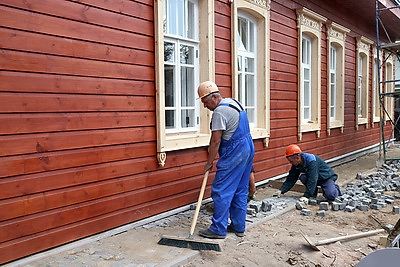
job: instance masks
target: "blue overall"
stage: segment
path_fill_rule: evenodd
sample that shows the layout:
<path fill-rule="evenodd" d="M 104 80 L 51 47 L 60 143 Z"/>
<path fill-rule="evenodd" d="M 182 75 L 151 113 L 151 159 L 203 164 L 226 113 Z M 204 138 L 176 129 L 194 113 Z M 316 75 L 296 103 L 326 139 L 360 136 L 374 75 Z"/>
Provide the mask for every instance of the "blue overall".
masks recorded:
<path fill-rule="evenodd" d="M 217 169 L 215 178 L 212 184 L 212 189 L 211 196 L 214 202 L 214 211 L 212 219 L 212 223 L 209 230 L 218 235 L 226 235 L 228 223 L 228 216 L 231 220 L 231 228 L 238 232 L 244 232 L 247 208 L 247 200 L 248 194 L 249 178 L 254 156 L 254 146 L 252 138 L 250 134 L 249 124 L 246 112 L 243 109 L 239 111 L 240 117 L 239 124 L 235 132 L 229 140 L 222 139 L 219 148 L 219 159 L 216 165 Z M 221 103 L 220 105 L 231 106 L 229 104 Z"/>

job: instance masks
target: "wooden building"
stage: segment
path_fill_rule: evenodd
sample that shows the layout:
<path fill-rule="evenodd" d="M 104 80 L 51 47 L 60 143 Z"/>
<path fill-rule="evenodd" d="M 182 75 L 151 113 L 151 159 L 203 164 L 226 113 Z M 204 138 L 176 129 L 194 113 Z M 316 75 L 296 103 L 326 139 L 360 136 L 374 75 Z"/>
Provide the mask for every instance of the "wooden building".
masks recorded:
<path fill-rule="evenodd" d="M 370 147 L 380 142 L 379 112 L 375 82 L 375 0 L 231 0 L 0 0 L 0 264 L 14 260 L 85 237 L 195 202 L 199 192 L 210 134 L 209 127 L 210 114 L 197 99 L 196 90 L 200 81 L 215 80 L 225 97 L 235 96 L 244 104 L 249 115 L 256 151 L 255 159 L 256 181 L 262 181 L 287 173 L 289 166 L 283 154 L 287 144 L 296 143 L 305 151 L 330 159 Z M 389 10 L 381 16 L 389 36 L 382 34 L 382 41 L 399 38 L 400 14 L 395 10 Z M 395 6 L 392 0 L 379 0 L 379 6 Z M 393 60 L 389 59 L 386 69 L 393 69 Z"/>

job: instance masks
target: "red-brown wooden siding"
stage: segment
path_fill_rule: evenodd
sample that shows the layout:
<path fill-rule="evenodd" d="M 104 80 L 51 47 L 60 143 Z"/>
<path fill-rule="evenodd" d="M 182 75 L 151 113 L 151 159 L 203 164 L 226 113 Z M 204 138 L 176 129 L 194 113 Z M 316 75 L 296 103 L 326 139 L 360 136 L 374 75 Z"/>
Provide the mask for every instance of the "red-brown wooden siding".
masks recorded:
<path fill-rule="evenodd" d="M 197 198 L 207 153 L 205 148 L 168 152 L 166 166 L 161 168 L 156 160 L 154 20 L 153 0 L 123 0 L 98 1 L 94 0 L 67 1 L 45 0 L 1 0 L 0 9 L 0 150 L 0 264 L 194 202 Z M 271 135 L 269 147 L 265 149 L 261 140 L 255 140 L 256 154 L 255 158 L 256 180 L 262 180 L 287 172 L 288 164 L 282 155 L 285 145 L 297 142 L 297 130 L 298 64 L 296 8 L 304 6 L 352 30 L 346 39 L 345 78 L 345 121 L 344 134 L 335 128 L 327 135 L 327 60 L 326 27 L 322 31 L 322 102 L 321 135 L 318 139 L 315 133 L 305 133 L 300 144 L 303 150 L 321 155 L 326 160 L 377 143 L 379 139 L 379 123 L 367 129 L 363 126 L 355 128 L 356 45 L 355 36 L 362 35 L 372 39 L 374 32 L 356 28 L 358 22 L 351 13 L 343 13 L 342 9 L 325 1 L 283 0 L 271 2 L 270 60 L 271 110 Z M 216 81 L 225 96 L 231 96 L 231 6 L 228 0 L 216 0 L 215 5 L 215 34 Z M 210 195 L 208 186 L 206 196 Z"/>

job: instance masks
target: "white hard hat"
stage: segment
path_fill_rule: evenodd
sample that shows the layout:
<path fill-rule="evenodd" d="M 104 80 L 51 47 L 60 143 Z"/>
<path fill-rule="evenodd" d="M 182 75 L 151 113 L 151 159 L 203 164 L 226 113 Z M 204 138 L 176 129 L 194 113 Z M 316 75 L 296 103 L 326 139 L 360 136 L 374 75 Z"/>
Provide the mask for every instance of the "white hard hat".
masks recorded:
<path fill-rule="evenodd" d="M 202 98 L 211 94 L 212 93 L 219 92 L 219 90 L 217 86 L 214 82 L 210 81 L 205 81 L 200 84 L 198 88 L 198 92 L 199 98 Z"/>

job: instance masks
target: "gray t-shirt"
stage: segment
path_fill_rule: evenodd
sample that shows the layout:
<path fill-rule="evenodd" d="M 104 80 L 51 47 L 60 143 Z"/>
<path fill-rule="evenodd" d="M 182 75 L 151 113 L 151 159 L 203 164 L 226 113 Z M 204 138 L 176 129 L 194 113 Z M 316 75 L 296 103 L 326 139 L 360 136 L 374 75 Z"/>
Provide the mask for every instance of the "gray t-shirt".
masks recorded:
<path fill-rule="evenodd" d="M 235 109 L 231 107 L 227 106 L 223 106 L 219 105 L 213 112 L 211 123 L 211 131 L 223 130 L 222 139 L 229 140 L 236 130 L 238 126 L 240 117 L 239 112 Z M 236 102 L 230 98 L 225 98 L 220 102 L 230 104 L 236 107 L 241 110 L 240 106 Z"/>

